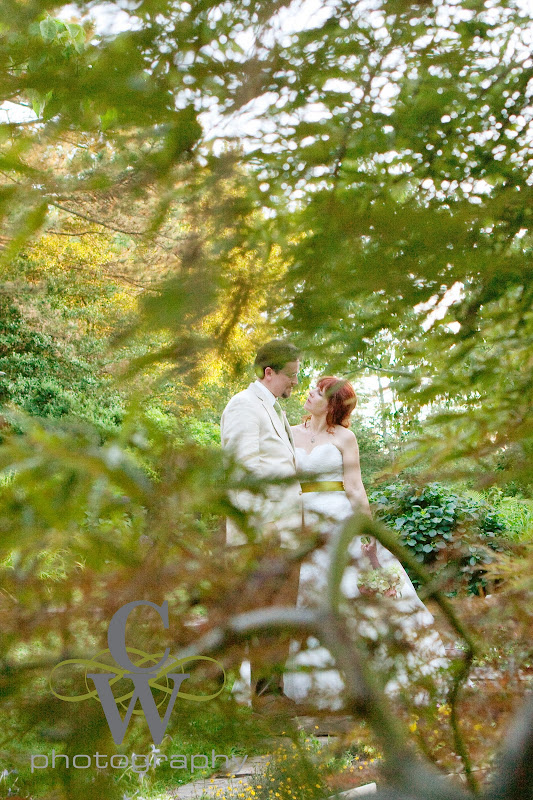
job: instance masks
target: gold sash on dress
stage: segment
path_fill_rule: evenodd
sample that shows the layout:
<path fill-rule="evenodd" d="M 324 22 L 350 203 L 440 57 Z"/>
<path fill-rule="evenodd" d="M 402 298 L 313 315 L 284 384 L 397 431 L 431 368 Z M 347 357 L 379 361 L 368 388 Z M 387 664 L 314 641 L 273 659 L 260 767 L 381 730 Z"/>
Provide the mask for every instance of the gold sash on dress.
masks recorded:
<path fill-rule="evenodd" d="M 312 492 L 337 491 L 344 491 L 344 485 L 342 481 L 315 481 L 313 482 L 302 482 L 301 487 L 303 493 Z"/>

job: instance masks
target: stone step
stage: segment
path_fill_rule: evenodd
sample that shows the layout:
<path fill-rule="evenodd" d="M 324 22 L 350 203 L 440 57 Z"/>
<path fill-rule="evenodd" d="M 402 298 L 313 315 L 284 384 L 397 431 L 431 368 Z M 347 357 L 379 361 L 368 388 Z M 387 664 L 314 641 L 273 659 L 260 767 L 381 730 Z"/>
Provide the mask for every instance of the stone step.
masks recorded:
<path fill-rule="evenodd" d="M 253 779 L 264 770 L 268 761 L 270 761 L 270 755 L 250 757 L 236 772 L 228 774 L 226 770 L 208 778 L 204 778 L 178 787 L 166 796 L 170 798 L 176 798 L 176 800 L 196 800 L 202 797 L 214 797 L 219 791 L 233 787 L 234 790 L 249 785 Z M 235 768 L 242 762 L 242 758 L 236 758 L 231 761 L 228 769 Z"/>
<path fill-rule="evenodd" d="M 370 783 L 344 791 L 338 793 L 330 796 L 327 800 L 351 800 L 358 797 L 375 793 L 377 792 L 377 786 L 375 782 Z"/>

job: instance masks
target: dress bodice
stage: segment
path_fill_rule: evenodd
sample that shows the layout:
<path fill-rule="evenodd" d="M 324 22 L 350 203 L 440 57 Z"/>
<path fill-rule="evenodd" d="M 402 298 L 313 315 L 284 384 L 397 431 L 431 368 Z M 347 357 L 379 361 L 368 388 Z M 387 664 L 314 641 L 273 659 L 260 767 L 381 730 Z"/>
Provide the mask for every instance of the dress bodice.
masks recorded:
<path fill-rule="evenodd" d="M 308 453 L 302 448 L 296 447 L 297 468 L 301 472 L 312 473 L 316 476 L 315 480 L 328 481 L 343 481 L 343 461 L 342 454 L 338 448 L 332 443 L 325 443 L 316 446 Z"/>

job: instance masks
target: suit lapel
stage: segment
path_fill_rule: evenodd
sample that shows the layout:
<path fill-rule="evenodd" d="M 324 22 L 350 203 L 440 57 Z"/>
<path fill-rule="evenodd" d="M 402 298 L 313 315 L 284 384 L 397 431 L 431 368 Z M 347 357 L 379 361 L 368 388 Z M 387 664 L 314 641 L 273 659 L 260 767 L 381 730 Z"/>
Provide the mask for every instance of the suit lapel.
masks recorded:
<path fill-rule="evenodd" d="M 285 413 L 282 411 L 284 422 L 283 424 L 273 406 L 267 402 L 260 392 L 256 388 L 253 383 L 248 387 L 260 401 L 268 414 L 277 433 L 280 437 L 287 445 L 294 456 L 295 453 L 292 435 Z"/>
<path fill-rule="evenodd" d="M 274 407 L 267 402 L 267 401 L 260 397 L 273 423 L 277 433 L 282 439 L 286 440 L 287 436 L 286 429 Z"/>
<path fill-rule="evenodd" d="M 286 414 L 284 410 L 282 410 L 283 417 L 284 419 L 285 429 L 287 434 L 293 450 L 295 450 L 294 442 L 290 425 L 287 418 Z"/>

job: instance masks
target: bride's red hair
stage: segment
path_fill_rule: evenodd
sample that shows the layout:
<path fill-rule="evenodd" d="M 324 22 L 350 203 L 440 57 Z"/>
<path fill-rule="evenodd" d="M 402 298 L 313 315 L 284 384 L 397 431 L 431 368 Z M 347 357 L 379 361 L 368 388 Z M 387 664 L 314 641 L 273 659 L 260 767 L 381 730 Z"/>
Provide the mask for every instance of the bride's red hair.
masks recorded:
<path fill-rule="evenodd" d="M 328 430 L 336 425 L 340 425 L 346 428 L 350 427 L 350 417 L 357 404 L 357 397 L 355 391 L 350 383 L 346 380 L 333 376 L 324 376 L 318 380 L 317 386 L 325 395 L 328 400 L 328 406 L 326 416 L 326 423 Z M 311 417 L 307 417 L 305 421 L 307 427 L 307 420 Z"/>

